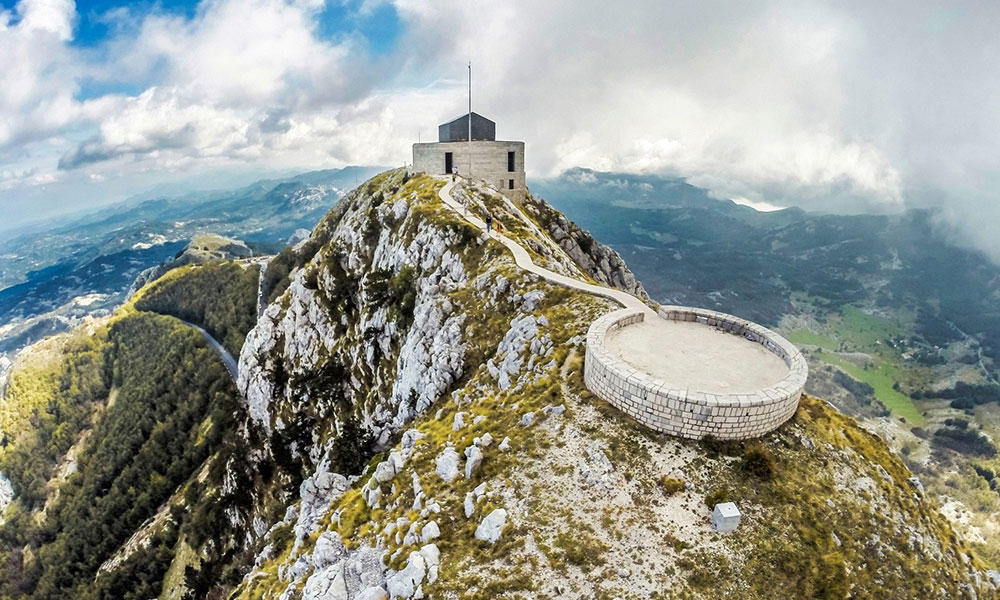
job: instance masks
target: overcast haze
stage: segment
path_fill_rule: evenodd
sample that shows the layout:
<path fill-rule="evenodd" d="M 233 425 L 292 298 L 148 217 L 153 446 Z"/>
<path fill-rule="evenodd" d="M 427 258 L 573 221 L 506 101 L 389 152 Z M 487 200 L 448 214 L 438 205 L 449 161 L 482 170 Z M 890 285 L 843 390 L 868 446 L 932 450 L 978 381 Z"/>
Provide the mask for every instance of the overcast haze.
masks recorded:
<path fill-rule="evenodd" d="M 0 7 L 0 212 L 0 230 L 20 222 L 115 200 L 170 182 L 204 188 L 276 172 L 366 164 L 400 165 L 410 159 L 410 143 L 436 137 L 436 124 L 465 111 L 465 61 L 473 61 L 474 109 L 497 121 L 499 137 L 526 141 L 529 177 L 549 176 L 574 166 L 681 176 L 723 198 L 833 212 L 893 212 L 909 206 L 939 207 L 956 240 L 1000 257 L 998 186 L 1000 182 L 1000 8 L 997 3 L 628 2 L 625 7 L 603 1 L 551 2 L 324 2 L 320 0 L 215 0 L 126 4 L 109 1 L 25 0 Z"/>

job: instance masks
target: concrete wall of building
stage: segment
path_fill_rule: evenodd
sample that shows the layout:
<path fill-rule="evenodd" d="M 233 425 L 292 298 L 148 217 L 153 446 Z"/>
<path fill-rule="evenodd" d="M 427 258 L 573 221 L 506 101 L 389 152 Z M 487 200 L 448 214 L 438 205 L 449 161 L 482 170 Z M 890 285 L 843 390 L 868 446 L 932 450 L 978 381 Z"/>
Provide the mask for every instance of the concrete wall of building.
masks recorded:
<path fill-rule="evenodd" d="M 687 307 L 669 306 L 660 308 L 660 316 L 665 319 L 699 322 L 759 344 L 782 359 L 789 368 L 789 373 L 774 386 L 746 394 L 720 395 L 672 388 L 669 383 L 642 372 L 609 352 L 603 345 L 608 332 L 644 320 L 644 314 L 639 311 L 624 309 L 608 314 L 595 321 L 588 330 L 584 382 L 592 392 L 652 429 L 681 437 L 697 439 L 710 435 L 723 439 L 748 439 L 762 436 L 781 425 L 795 413 L 808 375 L 808 368 L 804 358 L 795 346 L 777 334 L 752 322 L 719 312 Z"/>
<path fill-rule="evenodd" d="M 413 171 L 437 175 L 445 174 L 446 152 L 452 152 L 453 164 L 457 166 L 461 176 L 470 176 L 470 145 L 471 147 L 471 177 L 483 180 L 495 186 L 512 200 L 519 201 L 524 199 L 526 194 L 526 186 L 524 170 L 524 143 L 515 141 L 475 141 L 471 142 L 453 142 L 419 143 L 413 145 Z M 508 152 L 514 152 L 514 172 L 508 171 Z"/>

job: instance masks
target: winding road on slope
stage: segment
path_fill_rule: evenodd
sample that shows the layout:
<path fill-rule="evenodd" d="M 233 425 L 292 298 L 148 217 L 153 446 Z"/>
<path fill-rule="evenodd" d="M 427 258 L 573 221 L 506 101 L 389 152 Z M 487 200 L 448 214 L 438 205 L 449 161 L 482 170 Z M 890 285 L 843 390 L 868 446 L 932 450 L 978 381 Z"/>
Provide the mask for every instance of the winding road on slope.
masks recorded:
<path fill-rule="evenodd" d="M 237 381 L 238 373 L 238 361 L 232 356 L 228 350 L 205 330 L 201 327 L 192 323 L 179 319 L 184 324 L 199 331 L 212 347 L 217 351 L 235 383 Z"/>
<path fill-rule="evenodd" d="M 512 253 L 516 263 L 519 267 L 555 283 L 567 287 L 609 298 L 621 304 L 627 309 L 641 310 L 649 317 L 656 316 L 655 312 L 639 298 L 620 290 L 591 284 L 551 271 L 534 264 L 528 253 L 521 245 L 502 234 L 494 232 L 490 235 L 509 249 Z M 445 186 L 439 190 L 439 196 L 443 203 L 451 209 L 459 216 L 469 222 L 482 231 L 486 231 L 486 225 L 482 220 L 467 210 L 451 196 L 451 191 L 457 183 L 448 180 Z M 509 203 L 517 212 L 525 223 L 537 232 L 537 228 L 513 203 Z"/>

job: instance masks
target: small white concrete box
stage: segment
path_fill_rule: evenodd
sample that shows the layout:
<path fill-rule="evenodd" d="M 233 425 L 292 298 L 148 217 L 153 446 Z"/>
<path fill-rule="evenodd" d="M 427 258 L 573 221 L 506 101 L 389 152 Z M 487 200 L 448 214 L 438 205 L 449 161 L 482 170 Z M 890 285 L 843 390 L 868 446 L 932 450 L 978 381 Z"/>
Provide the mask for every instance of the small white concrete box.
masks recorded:
<path fill-rule="evenodd" d="M 727 502 L 721 503 L 715 505 L 712 515 L 713 528 L 717 531 L 722 532 L 727 532 L 735 530 L 738 526 L 742 515 L 734 502 Z"/>

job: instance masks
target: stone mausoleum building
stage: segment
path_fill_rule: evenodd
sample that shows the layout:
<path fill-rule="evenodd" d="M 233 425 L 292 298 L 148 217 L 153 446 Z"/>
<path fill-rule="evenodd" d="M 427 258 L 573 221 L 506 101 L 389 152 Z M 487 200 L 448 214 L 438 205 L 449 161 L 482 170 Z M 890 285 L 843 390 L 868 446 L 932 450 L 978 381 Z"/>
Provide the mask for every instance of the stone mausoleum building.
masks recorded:
<path fill-rule="evenodd" d="M 413 171 L 427 173 L 433 175 L 450 174 L 453 166 L 457 166 L 459 175 L 483 180 L 495 186 L 514 201 L 525 199 L 526 189 L 524 169 L 524 143 L 517 141 L 496 141 L 496 123 L 476 113 L 472 112 L 439 126 L 439 140 L 435 143 L 413 143 Z M 471 143 L 469 139 L 470 116 L 471 120 Z"/>

